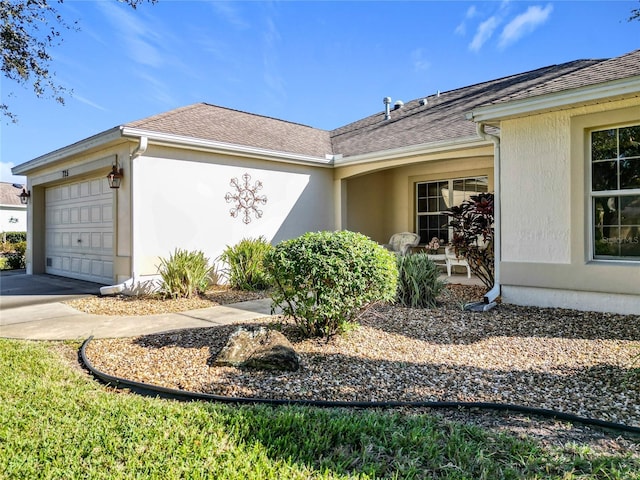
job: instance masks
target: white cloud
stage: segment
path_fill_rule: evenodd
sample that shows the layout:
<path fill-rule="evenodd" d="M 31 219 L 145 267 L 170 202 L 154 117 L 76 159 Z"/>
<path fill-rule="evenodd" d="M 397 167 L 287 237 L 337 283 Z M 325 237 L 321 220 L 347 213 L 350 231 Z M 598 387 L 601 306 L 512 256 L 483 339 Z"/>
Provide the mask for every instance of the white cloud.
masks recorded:
<path fill-rule="evenodd" d="M 160 104 L 165 104 L 172 107 L 180 103 L 173 93 L 172 89 L 164 82 L 160 80 L 158 76 L 150 74 L 145 71 L 140 70 L 135 72 L 135 75 L 144 82 L 147 96 Z"/>
<path fill-rule="evenodd" d="M 251 25 L 241 17 L 234 3 L 225 1 L 216 1 L 211 3 L 212 7 L 219 16 L 223 18 L 226 22 L 240 29 L 248 29 Z"/>
<path fill-rule="evenodd" d="M 411 58 L 414 70 L 419 71 L 423 71 L 428 69 L 431 65 L 429 61 L 424 58 L 424 53 L 423 49 L 419 48 L 411 52 Z"/>
<path fill-rule="evenodd" d="M 96 2 L 97 6 L 101 9 L 113 27 L 117 37 L 126 43 L 125 52 L 137 63 L 157 68 L 165 63 L 166 52 L 161 43 L 169 36 L 169 32 L 163 33 L 157 25 L 150 25 L 150 18 L 142 16 L 140 11 L 132 12 L 117 3 L 105 2 Z"/>
<path fill-rule="evenodd" d="M 520 39 L 522 37 L 532 32 L 538 27 L 546 22 L 553 10 L 553 6 L 549 3 L 546 7 L 536 6 L 529 7 L 527 11 L 517 16 L 505 26 L 500 36 L 499 43 L 499 48 L 504 48 Z"/>
<path fill-rule="evenodd" d="M 476 5 L 472 5 L 466 11 L 464 20 L 456 27 L 455 32 L 457 34 L 461 35 L 465 35 L 466 33 L 466 21 L 473 18 L 477 15 L 477 10 L 475 6 Z"/>
<path fill-rule="evenodd" d="M 469 46 L 469 49 L 473 51 L 477 51 L 489 40 L 500 23 L 500 19 L 496 16 L 492 16 L 480 24 L 472 41 Z"/>
<path fill-rule="evenodd" d="M 84 97 L 75 93 L 72 93 L 72 98 L 80 102 L 99 110 L 104 111 L 108 111 L 107 109 Z"/>
<path fill-rule="evenodd" d="M 272 15 L 268 15 L 266 19 L 267 27 L 262 35 L 263 39 L 263 59 L 264 69 L 263 78 L 270 91 L 278 98 L 282 98 L 286 97 L 286 92 L 285 83 L 280 71 L 279 65 L 278 46 L 281 40 L 280 33 Z"/>

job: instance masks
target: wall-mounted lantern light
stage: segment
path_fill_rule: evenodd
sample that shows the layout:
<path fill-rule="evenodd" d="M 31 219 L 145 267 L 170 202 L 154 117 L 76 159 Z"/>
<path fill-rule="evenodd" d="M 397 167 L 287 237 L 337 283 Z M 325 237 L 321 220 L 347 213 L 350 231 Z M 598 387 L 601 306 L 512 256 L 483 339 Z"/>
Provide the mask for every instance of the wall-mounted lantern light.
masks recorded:
<path fill-rule="evenodd" d="M 112 170 L 107 176 L 108 183 L 110 188 L 114 189 L 118 189 L 120 187 L 121 181 L 123 177 L 123 172 L 122 168 L 118 168 L 116 164 L 112 165 Z"/>
<path fill-rule="evenodd" d="M 30 191 L 26 191 L 25 188 L 23 188 L 21 194 L 17 195 L 20 197 L 21 204 L 27 205 L 26 204 L 28 203 L 30 196 L 31 196 Z"/>

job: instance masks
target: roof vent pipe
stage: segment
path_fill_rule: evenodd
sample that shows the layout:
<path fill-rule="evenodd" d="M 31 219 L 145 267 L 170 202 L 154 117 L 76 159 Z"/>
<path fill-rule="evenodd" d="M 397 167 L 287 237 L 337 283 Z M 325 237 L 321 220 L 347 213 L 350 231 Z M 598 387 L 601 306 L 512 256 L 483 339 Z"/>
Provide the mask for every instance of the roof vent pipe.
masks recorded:
<path fill-rule="evenodd" d="M 391 97 L 385 97 L 383 100 L 383 102 L 385 106 L 385 120 L 390 120 L 391 116 L 390 115 L 390 111 Z"/>

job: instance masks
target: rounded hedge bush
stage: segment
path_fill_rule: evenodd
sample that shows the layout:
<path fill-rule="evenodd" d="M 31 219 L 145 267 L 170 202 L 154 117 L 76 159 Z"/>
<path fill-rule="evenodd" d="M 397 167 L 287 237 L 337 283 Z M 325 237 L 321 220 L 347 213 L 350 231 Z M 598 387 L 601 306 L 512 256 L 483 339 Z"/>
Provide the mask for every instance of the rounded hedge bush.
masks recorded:
<path fill-rule="evenodd" d="M 395 254 L 388 251 L 364 235 L 348 231 L 326 232 L 308 233 L 295 239 L 283 241 L 265 256 L 265 265 L 274 281 L 274 291 L 272 295 L 274 307 L 281 307 L 285 315 L 291 317 L 304 336 L 330 336 L 340 332 L 361 313 L 366 306 L 378 301 L 391 301 L 395 299 L 398 274 Z"/>

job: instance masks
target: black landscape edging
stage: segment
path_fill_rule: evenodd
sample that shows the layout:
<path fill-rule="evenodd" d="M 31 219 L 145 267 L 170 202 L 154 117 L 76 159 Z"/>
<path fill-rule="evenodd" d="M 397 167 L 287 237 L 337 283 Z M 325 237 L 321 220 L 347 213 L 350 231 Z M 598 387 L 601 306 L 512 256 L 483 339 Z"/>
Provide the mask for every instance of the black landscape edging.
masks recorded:
<path fill-rule="evenodd" d="M 175 389 L 138 382 L 106 374 L 96 369 L 86 357 L 86 347 L 94 337 L 92 336 L 83 341 L 80 351 L 81 360 L 94 377 L 106 384 L 118 388 L 127 389 L 140 395 L 187 401 L 194 401 L 198 400 L 212 402 L 240 404 L 263 404 L 279 406 L 284 405 L 306 406 L 326 408 L 397 408 L 468 409 L 478 409 L 515 412 L 533 415 L 587 425 L 591 425 L 613 430 L 640 434 L 640 427 L 631 426 L 547 409 L 510 404 L 482 402 L 432 401 L 390 401 L 378 402 L 306 400 L 275 399 L 259 398 L 231 397 Z"/>

